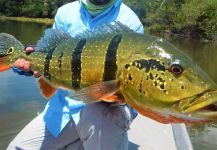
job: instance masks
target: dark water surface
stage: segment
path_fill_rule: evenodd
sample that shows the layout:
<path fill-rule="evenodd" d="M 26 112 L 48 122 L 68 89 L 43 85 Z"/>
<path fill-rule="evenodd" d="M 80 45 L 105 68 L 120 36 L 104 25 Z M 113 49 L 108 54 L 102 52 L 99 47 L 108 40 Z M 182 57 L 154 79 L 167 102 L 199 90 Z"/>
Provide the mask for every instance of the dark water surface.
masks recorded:
<path fill-rule="evenodd" d="M 16 74 L 10 70 L 0 74 L 0 150 L 5 149 L 8 144 L 20 130 L 40 112 L 43 110 L 46 102 L 41 95 L 37 85 L 37 81 L 32 77 L 26 77 L 20 76 Z M 170 39 L 168 40 L 179 48 L 183 50 L 195 60 L 211 77 L 217 83 L 217 50 L 216 45 L 211 43 L 207 44 L 198 41 L 178 39 Z M 0 33 L 5 32 L 13 35 L 24 44 L 34 44 L 39 38 L 47 27 L 43 25 L 31 23 L 24 23 L 12 22 L 8 21 L 6 22 L 0 22 Z M 196 125 L 188 126 L 188 128 L 195 150 L 213 150 L 217 149 L 217 123 L 212 123 L 204 125 Z"/>

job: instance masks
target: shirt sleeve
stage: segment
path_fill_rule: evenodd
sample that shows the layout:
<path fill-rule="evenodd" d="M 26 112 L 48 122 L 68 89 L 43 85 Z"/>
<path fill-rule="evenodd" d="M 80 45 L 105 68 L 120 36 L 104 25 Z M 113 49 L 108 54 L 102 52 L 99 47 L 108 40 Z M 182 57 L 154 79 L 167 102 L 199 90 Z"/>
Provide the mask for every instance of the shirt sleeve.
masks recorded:
<path fill-rule="evenodd" d="M 140 34 L 144 34 L 144 28 L 142 24 L 140 25 L 139 26 L 135 31 L 135 32 Z"/>
<path fill-rule="evenodd" d="M 144 28 L 140 20 L 136 14 L 131 10 L 132 12 L 130 15 L 129 23 L 130 22 L 131 22 L 130 25 L 132 27 L 133 31 L 140 34 L 144 34 Z"/>
<path fill-rule="evenodd" d="M 132 30 L 137 33 L 144 34 L 144 28 L 139 18 L 138 17 L 127 5 L 123 4 L 122 4 L 117 20 L 118 21 L 127 26 Z"/>
<path fill-rule="evenodd" d="M 55 16 L 53 27 L 53 29 L 62 29 L 63 25 L 63 20 L 62 22 L 61 18 L 59 14 L 59 10 L 58 10 Z"/>
<path fill-rule="evenodd" d="M 54 18 L 53 30 L 54 29 L 59 29 L 60 23 L 61 25 L 60 19 L 58 15 L 58 10 Z"/>

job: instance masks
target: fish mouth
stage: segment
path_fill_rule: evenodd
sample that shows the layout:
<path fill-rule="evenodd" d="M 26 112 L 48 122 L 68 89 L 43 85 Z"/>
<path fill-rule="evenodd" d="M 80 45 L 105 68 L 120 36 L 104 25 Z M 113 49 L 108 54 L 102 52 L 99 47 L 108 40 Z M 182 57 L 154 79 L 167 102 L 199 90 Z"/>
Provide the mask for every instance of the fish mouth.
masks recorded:
<path fill-rule="evenodd" d="M 212 120 L 217 119 L 217 90 L 208 90 L 201 93 L 200 94 L 187 98 L 183 99 L 179 102 L 179 106 L 178 106 L 181 113 L 187 114 L 190 116 L 192 116 L 202 118 L 209 120 Z"/>

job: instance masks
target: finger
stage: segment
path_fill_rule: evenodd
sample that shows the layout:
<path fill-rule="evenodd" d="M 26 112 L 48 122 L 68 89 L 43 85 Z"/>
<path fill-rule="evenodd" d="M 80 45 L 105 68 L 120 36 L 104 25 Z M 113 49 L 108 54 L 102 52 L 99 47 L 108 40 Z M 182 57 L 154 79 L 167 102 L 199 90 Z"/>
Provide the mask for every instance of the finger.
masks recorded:
<path fill-rule="evenodd" d="M 41 76 L 39 72 L 38 71 L 34 71 L 34 76 L 35 78 L 39 78 Z"/>
<path fill-rule="evenodd" d="M 24 61 L 26 62 L 22 62 L 24 63 L 23 67 L 24 71 L 28 71 L 30 68 L 30 62 L 28 61 Z"/>
<path fill-rule="evenodd" d="M 25 61 L 24 63 L 24 61 L 20 61 L 18 65 L 19 65 L 19 68 L 24 68 Z"/>
<path fill-rule="evenodd" d="M 34 50 L 34 48 L 29 46 L 25 48 L 26 53 L 29 54 L 33 52 Z"/>
<path fill-rule="evenodd" d="M 22 60 L 20 59 L 18 59 L 14 62 L 17 63 L 18 63 Z"/>
<path fill-rule="evenodd" d="M 24 64 L 24 62 L 20 60 L 18 60 L 14 63 L 15 67 L 19 68 L 23 68 Z"/>
<path fill-rule="evenodd" d="M 19 67 L 20 66 L 19 63 L 20 65 L 20 60 L 19 59 L 15 61 L 14 65 L 15 67 Z"/>

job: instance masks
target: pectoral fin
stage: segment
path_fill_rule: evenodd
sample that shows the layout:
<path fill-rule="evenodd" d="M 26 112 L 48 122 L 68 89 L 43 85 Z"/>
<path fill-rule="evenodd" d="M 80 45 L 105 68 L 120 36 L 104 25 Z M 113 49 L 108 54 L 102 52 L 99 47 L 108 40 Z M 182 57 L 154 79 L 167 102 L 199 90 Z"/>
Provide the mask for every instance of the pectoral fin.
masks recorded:
<path fill-rule="evenodd" d="M 69 96 L 69 98 L 71 98 L 75 100 L 82 101 L 86 103 L 91 103 L 99 101 L 115 102 L 119 99 L 117 95 L 114 94 L 118 92 L 119 84 L 119 82 L 115 80 L 111 81 L 109 81 L 98 84 L 97 84 L 84 88 L 79 91 L 75 92 L 74 94 Z"/>
<path fill-rule="evenodd" d="M 40 89 L 41 89 L 41 93 L 42 93 L 44 97 L 48 99 L 49 98 L 53 95 L 54 95 L 54 94 L 57 89 L 57 88 L 54 87 L 47 82 L 44 77 L 41 77 L 38 81 Z"/>

